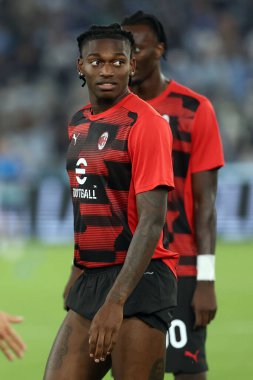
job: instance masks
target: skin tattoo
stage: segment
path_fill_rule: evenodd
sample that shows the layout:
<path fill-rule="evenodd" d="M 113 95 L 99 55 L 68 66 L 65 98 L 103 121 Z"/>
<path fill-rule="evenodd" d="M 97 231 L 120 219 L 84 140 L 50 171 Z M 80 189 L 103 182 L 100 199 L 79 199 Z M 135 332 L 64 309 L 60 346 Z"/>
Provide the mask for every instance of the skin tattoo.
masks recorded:
<path fill-rule="evenodd" d="M 54 347 L 52 348 L 53 354 L 48 364 L 49 369 L 53 370 L 57 370 L 61 368 L 63 361 L 64 356 L 67 354 L 68 350 L 68 344 L 69 338 L 72 332 L 72 327 L 68 326 L 67 324 L 62 332 L 62 335 L 58 349 L 54 351 Z M 56 343 L 57 345 L 57 340 Z"/>

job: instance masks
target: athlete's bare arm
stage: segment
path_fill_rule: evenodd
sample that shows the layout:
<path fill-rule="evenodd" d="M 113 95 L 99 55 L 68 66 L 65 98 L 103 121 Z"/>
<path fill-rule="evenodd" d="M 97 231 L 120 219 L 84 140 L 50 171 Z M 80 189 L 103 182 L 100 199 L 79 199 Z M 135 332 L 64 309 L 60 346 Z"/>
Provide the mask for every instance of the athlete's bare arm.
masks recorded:
<path fill-rule="evenodd" d="M 83 272 L 81 269 L 73 265 L 71 269 L 70 275 L 66 285 L 65 286 L 63 294 L 64 308 L 66 311 L 67 309 L 66 301 L 70 290 L 73 285 L 77 279 Z"/>
<path fill-rule="evenodd" d="M 211 170 L 196 173 L 192 175 L 192 182 L 194 205 L 194 219 L 196 235 L 197 251 L 198 254 L 215 254 L 216 232 L 216 216 L 215 203 L 217 188 L 217 170 Z M 214 281 L 197 281 L 192 303 L 195 313 L 195 327 L 207 325 L 215 316 L 217 308 Z"/>
<path fill-rule="evenodd" d="M 90 330 L 90 355 L 98 362 L 105 359 L 107 354 L 111 352 L 116 342 L 123 318 L 123 305 L 141 278 L 151 259 L 165 221 L 168 189 L 164 188 L 157 188 L 151 191 L 141 193 L 137 195 L 137 208 L 139 221 L 128 251 L 124 265 L 113 286 L 109 293 L 103 306 L 99 309 L 92 322 Z"/>

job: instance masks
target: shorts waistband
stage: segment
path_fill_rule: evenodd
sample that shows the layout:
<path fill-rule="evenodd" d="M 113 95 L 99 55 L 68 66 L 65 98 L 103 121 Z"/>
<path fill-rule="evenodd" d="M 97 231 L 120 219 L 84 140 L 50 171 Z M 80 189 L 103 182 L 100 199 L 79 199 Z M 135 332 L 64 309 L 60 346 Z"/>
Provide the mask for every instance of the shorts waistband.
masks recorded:
<path fill-rule="evenodd" d="M 98 273 L 107 272 L 111 270 L 117 269 L 121 269 L 123 265 L 124 264 L 118 264 L 116 265 L 107 266 L 101 267 L 94 267 L 90 268 L 86 267 L 83 268 L 84 272 L 88 274 L 94 274 Z"/>
<path fill-rule="evenodd" d="M 122 268 L 123 264 L 122 262 L 122 264 L 118 264 L 105 266 L 99 267 L 80 267 L 78 268 L 83 269 L 84 272 L 88 274 L 93 274 L 105 272 L 112 270 L 119 270 Z M 152 259 L 148 266 L 148 267 L 155 263 L 163 263 L 162 259 L 158 258 L 159 259 Z M 167 266 L 165 263 L 164 266 L 165 264 L 167 268 Z"/>

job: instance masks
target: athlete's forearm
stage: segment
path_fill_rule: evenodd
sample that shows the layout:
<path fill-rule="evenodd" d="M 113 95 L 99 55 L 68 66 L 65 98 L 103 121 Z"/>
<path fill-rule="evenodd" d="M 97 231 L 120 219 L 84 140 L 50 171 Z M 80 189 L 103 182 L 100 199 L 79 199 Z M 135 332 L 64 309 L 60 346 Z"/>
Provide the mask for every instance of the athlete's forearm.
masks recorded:
<path fill-rule="evenodd" d="M 195 231 L 196 235 L 195 235 L 197 247 L 197 254 L 215 254 L 216 234 L 216 211 L 214 206 L 208 201 L 204 199 L 203 201 L 198 202 L 195 206 L 194 218 L 195 220 Z"/>
<path fill-rule="evenodd" d="M 206 171 L 194 174 L 192 178 L 193 190 L 193 194 L 194 204 L 193 202 L 194 212 L 195 236 L 197 248 L 197 254 L 215 254 L 216 234 L 216 214 L 215 203 L 217 187 L 217 171 Z"/>
<path fill-rule="evenodd" d="M 165 221 L 167 202 L 167 189 L 158 189 L 148 192 L 142 193 L 137 196 L 137 206 L 139 218 L 139 222 L 130 245 L 128 251 L 124 265 L 106 299 L 106 302 L 111 302 L 123 305 L 138 283 L 149 263 L 156 247 L 158 241 Z"/>

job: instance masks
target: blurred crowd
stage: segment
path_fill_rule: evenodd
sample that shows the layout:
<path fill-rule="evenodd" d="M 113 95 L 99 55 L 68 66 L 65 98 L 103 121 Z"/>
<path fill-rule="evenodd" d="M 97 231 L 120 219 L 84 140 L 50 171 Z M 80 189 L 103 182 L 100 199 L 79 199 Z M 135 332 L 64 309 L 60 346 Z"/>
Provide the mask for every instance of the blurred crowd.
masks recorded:
<path fill-rule="evenodd" d="M 71 114 L 87 102 L 87 89 L 82 88 L 75 67 L 78 54 L 76 36 L 86 29 L 90 24 L 107 24 L 113 22 L 120 22 L 123 17 L 140 9 L 157 15 L 164 24 L 168 36 L 169 48 L 168 59 L 162 63 L 167 76 L 177 80 L 208 96 L 214 104 L 220 125 L 227 161 L 252 161 L 253 135 L 253 2 L 249 0 L 210 0 L 159 0 L 156 6 L 153 0 L 126 0 L 70 0 L 0 0 L 0 162 L 0 178 L 6 178 L 13 175 L 28 179 L 40 178 L 48 173 L 57 171 L 63 166 L 67 143 L 66 126 Z"/>

